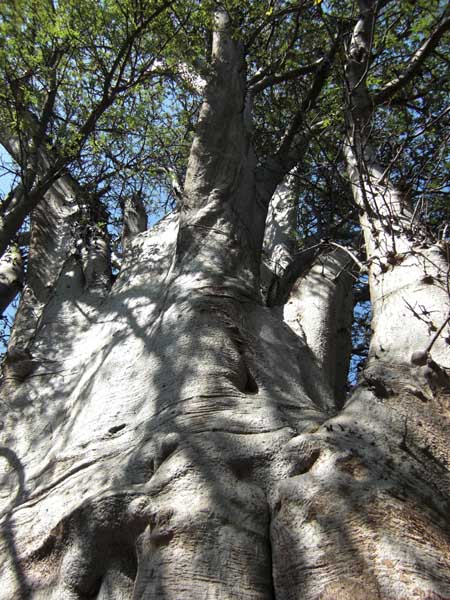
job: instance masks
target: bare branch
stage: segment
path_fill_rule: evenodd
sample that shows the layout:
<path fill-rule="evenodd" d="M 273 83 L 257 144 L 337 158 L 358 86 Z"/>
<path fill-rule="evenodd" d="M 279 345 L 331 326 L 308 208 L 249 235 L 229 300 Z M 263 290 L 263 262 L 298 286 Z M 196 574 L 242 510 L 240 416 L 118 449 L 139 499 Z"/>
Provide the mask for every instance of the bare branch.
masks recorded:
<path fill-rule="evenodd" d="M 384 87 L 372 96 L 374 105 L 381 104 L 391 99 L 397 92 L 403 88 L 417 75 L 426 59 L 436 47 L 439 43 L 442 37 L 450 28 L 450 18 L 446 18 L 438 25 L 412 56 L 407 64 L 403 66 L 402 74 L 388 82 Z"/>
<path fill-rule="evenodd" d="M 269 18 L 256 28 L 245 45 L 245 50 L 247 53 L 251 46 L 256 40 L 262 31 L 271 24 L 277 20 L 289 14 L 295 13 L 301 11 L 305 6 L 305 2 L 299 2 L 296 6 L 292 7 L 288 7 L 272 13 Z"/>
<path fill-rule="evenodd" d="M 249 83 L 249 90 L 251 94 L 256 94 L 273 85 L 298 78 L 299 76 L 308 74 L 316 71 L 321 66 L 325 59 L 323 57 L 310 64 L 305 66 L 290 70 L 278 75 L 275 74 L 263 76 L 260 74 L 253 77 Z"/>
<path fill-rule="evenodd" d="M 91 112 L 79 130 L 79 142 L 78 147 L 81 148 L 89 135 L 93 130 L 100 117 L 112 104 L 120 90 L 120 81 L 123 74 L 123 70 L 128 59 L 134 43 L 145 30 L 148 25 L 173 4 L 173 0 L 167 0 L 158 8 L 133 31 L 129 35 L 119 50 L 111 68 L 106 75 L 104 80 L 102 97 L 97 105 Z M 114 86 L 113 82 L 116 76 L 116 82 Z"/>
<path fill-rule="evenodd" d="M 339 31 L 337 36 L 333 42 L 328 54 L 323 58 L 321 64 L 317 69 L 311 86 L 299 109 L 293 118 L 290 125 L 284 135 L 280 146 L 276 156 L 282 160 L 287 157 L 289 153 L 296 135 L 303 128 L 305 114 L 314 106 L 320 94 L 328 76 L 338 48 L 341 42 L 341 37 Z"/>
<path fill-rule="evenodd" d="M 340 244 L 333 242 L 329 242 L 329 244 L 335 247 L 339 248 L 347 253 L 359 268 L 361 273 L 367 273 L 368 269 L 367 268 L 356 256 L 349 248 Z"/>

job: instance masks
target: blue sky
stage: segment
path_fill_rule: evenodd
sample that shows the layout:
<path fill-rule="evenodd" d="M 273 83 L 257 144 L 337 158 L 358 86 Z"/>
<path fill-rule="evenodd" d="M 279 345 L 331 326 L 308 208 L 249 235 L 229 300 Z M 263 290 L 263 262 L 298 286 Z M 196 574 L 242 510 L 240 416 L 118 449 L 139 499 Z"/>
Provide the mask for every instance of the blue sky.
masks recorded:
<path fill-rule="evenodd" d="M 13 183 L 13 175 L 7 172 L 1 173 L 0 171 L 0 192 L 2 196 L 3 196 L 9 192 Z M 0 144 L 0 164 L 9 163 L 11 160 L 8 153 L 4 149 Z"/>
<path fill-rule="evenodd" d="M 0 196 L 3 197 L 8 194 L 12 187 L 14 182 L 14 178 L 12 174 L 7 172 L 1 172 L 4 170 L 2 168 L 0 171 Z M 10 163 L 11 160 L 8 153 L 4 149 L 0 144 L 0 164 Z M 5 316 L 7 316 L 11 322 L 14 316 L 16 310 L 11 303 L 5 312 Z M 6 348 L 1 339 L 0 340 L 0 355 L 5 352 Z"/>

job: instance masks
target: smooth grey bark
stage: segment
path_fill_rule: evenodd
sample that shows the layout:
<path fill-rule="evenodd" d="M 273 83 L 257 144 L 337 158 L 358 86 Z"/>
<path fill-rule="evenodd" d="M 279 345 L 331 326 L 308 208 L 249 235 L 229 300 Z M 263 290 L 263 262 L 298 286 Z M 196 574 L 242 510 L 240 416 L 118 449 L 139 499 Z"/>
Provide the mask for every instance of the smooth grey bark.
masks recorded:
<path fill-rule="evenodd" d="M 202 172 L 201 163 L 208 128 L 216 127 L 214 96 L 220 94 L 222 106 L 231 93 L 216 80 L 207 94 L 185 188 L 185 204 L 181 216 L 168 217 L 150 233 L 138 235 L 130 246 L 111 296 L 90 312 L 86 298 L 64 297 L 66 281 L 76 275 L 67 272 L 44 311 L 51 317 L 37 333 L 30 352 L 46 358 L 6 401 L 5 423 L 4 488 L 12 492 L 4 499 L 2 597 L 19 596 L 24 591 L 34 598 L 133 597 L 187 598 L 214 597 L 273 598 L 271 569 L 270 518 L 276 479 L 294 467 L 279 454 L 286 441 L 298 431 L 316 427 L 333 404 L 308 348 L 260 303 L 252 244 L 254 239 L 233 211 L 252 171 L 239 168 L 246 144 L 237 153 L 234 145 L 245 138 L 240 112 L 232 105 L 230 150 L 225 159 Z M 235 44 L 222 28 L 221 16 L 213 47 L 219 70 L 225 69 L 239 90 Z M 262 238 L 265 214 L 261 214 L 262 226 L 257 235 Z"/>
<path fill-rule="evenodd" d="M 0 256 L 5 253 L 9 245 L 13 240 L 23 222 L 28 214 L 23 185 L 19 185 L 15 189 L 11 191 L 5 202 L 8 206 L 2 210 L 0 225 Z"/>
<path fill-rule="evenodd" d="M 23 295 L 27 302 L 37 304 L 29 309 L 19 309 L 19 318 L 16 323 L 22 320 L 20 313 L 26 312 L 26 320 L 37 321 L 39 309 L 38 305 L 45 302 L 54 284 L 61 269 L 62 248 L 67 246 L 72 225 L 71 218 L 76 211 L 76 197 L 78 192 L 76 183 L 67 172 L 58 177 L 51 175 L 52 167 L 56 160 L 41 146 L 33 150 L 35 144 L 33 135 L 38 128 L 34 118 L 29 118 L 30 138 L 26 143 L 28 148 L 24 149 L 24 142 L 7 132 L 1 131 L 1 143 L 21 168 L 23 174 L 22 181 L 10 194 L 1 207 L 0 230 L 0 255 L 4 252 L 8 244 L 13 240 L 19 238 L 19 230 L 30 214 L 33 225 L 30 233 L 29 248 L 29 263 L 27 271 L 27 284 Z"/>
<path fill-rule="evenodd" d="M 10 303 L 21 289 L 24 275 L 23 270 L 23 260 L 18 246 L 12 246 L 3 256 L 0 260 L 0 315 L 2 315 Z"/>
<path fill-rule="evenodd" d="M 352 271 L 354 262 L 342 248 L 336 248 L 330 252 L 319 255 L 305 276 L 301 278 L 295 283 L 284 308 L 284 320 L 295 332 L 303 334 L 334 394 L 336 405 L 340 409 L 346 398 L 348 383 L 347 379 L 352 347 L 351 333 L 353 318 L 353 296 L 352 292 L 353 280 Z"/>
<path fill-rule="evenodd" d="M 242 43 L 229 37 L 228 14 L 224 10 L 216 12 L 216 31 L 213 37 L 212 58 L 213 74 L 205 89 L 205 94 L 189 159 L 181 214 L 178 253 L 181 258 L 187 257 L 184 263 L 195 270 L 199 264 L 203 271 L 209 263 L 213 280 L 216 273 L 232 278 L 244 293 L 254 295 L 259 277 L 259 258 L 268 203 L 262 206 L 254 202 L 254 175 L 256 161 L 251 144 L 249 127 L 244 110 L 246 96 L 244 54 Z M 230 252 L 218 253 L 217 248 L 225 238 L 234 240 Z"/>
<path fill-rule="evenodd" d="M 112 294 L 86 329 L 64 320 L 65 340 L 71 334 L 72 343 L 51 351 L 52 330 L 36 342 L 40 352 L 56 362 L 39 367 L 8 401 L 8 445 L 27 474 L 21 500 L 7 524 L 17 553 L 22 556 L 14 569 L 8 545 L 2 574 L 6 598 L 21 583 L 34 588 L 32 598 L 54 593 L 54 597 L 80 598 L 91 593 L 103 598 L 133 597 L 196 598 L 200 595 L 270 599 L 272 593 L 269 531 L 270 507 L 267 497 L 276 491 L 272 482 L 290 467 L 278 453 L 294 431 L 315 427 L 330 401 L 321 389 L 320 376 L 308 349 L 266 309 L 254 301 L 240 301 L 233 286 L 215 291 L 199 289 L 182 271 L 174 270 L 178 228 L 176 216 L 167 218 L 152 232 L 138 236 L 132 244 Z M 18 492 L 18 472 L 12 469 L 5 483 Z M 42 437 L 44 422 L 49 424 L 48 435 Z M 73 533 L 66 539 L 65 526 Z"/>
<path fill-rule="evenodd" d="M 442 376 L 440 384 L 424 377 L 426 368 L 411 364 L 411 353 L 428 346 L 433 335 L 428 324 L 415 317 L 406 305 L 405 300 L 414 307 L 422 305 L 433 315 L 433 326 L 440 326 L 447 314 L 450 302 L 445 289 L 445 260 L 436 248 L 424 248 L 421 238 L 415 238 L 404 226 L 409 220 L 393 187 L 384 181 L 375 163 L 369 137 L 372 104 L 365 88 L 365 79 L 371 35 L 375 20 L 375 2 L 359 2 L 360 14 L 350 46 L 346 73 L 350 92 L 346 154 L 355 199 L 362 213 L 362 225 L 366 240 L 373 312 L 373 333 L 368 363 L 361 382 L 340 413 L 311 434 L 302 434 L 289 443 L 291 453 L 310 458 L 297 486 L 287 481 L 280 485 L 280 510 L 272 523 L 274 543 L 284 550 L 276 554 L 274 566 L 275 587 L 282 598 L 429 598 L 450 596 L 450 531 L 446 515 L 450 505 L 448 392 L 445 388 L 443 367 L 450 365 L 450 350 L 442 331 L 430 352 Z"/>
<path fill-rule="evenodd" d="M 107 237 L 103 223 L 107 221 L 102 214 L 102 210 L 97 200 L 88 196 L 70 175 L 64 175 L 57 180 L 32 212 L 27 277 L 25 285 L 10 338 L 9 347 L 28 348 L 36 333 L 36 328 L 45 326 L 44 309 L 49 301 L 60 279 L 66 271 L 72 271 L 75 265 L 80 274 L 70 284 L 71 294 L 75 297 L 79 296 L 86 290 L 100 299 L 109 291 L 111 283 L 110 251 Z"/>
<path fill-rule="evenodd" d="M 259 295 L 259 267 L 266 208 L 257 203 L 254 164 L 243 118 L 243 63 L 238 42 L 227 35 L 226 15 L 220 14 L 213 46 L 217 76 L 209 82 L 191 155 L 181 215 L 169 215 L 150 231 L 137 235 L 129 245 L 117 282 L 101 303 L 93 304 L 86 290 L 78 298 L 69 288 L 83 273 L 76 261 L 64 271 L 45 307 L 46 327 L 39 329 L 29 352 L 43 357 L 13 393 L 1 396 L 2 496 L 0 598 L 101 600 L 158 598 L 162 600 L 235 599 L 429 598 L 450 595 L 450 539 L 448 529 L 448 435 L 444 395 L 426 403 L 414 394 L 380 396 L 377 389 L 362 385 L 338 416 L 312 352 L 271 307 L 264 306 Z M 23 365 L 34 358 L 22 356 L 16 362 Z"/>
<path fill-rule="evenodd" d="M 348 371 L 351 352 L 351 332 L 353 317 L 352 273 L 353 260 L 343 248 L 326 249 L 322 243 L 297 253 L 295 240 L 297 205 L 294 189 L 295 174 L 291 174 L 277 188 L 270 202 L 266 223 L 261 271 L 264 294 L 269 305 L 279 309 L 287 325 L 301 338 L 305 341 L 315 357 L 334 396 L 337 407 L 341 407 L 346 397 Z"/>
<path fill-rule="evenodd" d="M 294 183 L 295 173 L 285 178 L 277 187 L 270 201 L 269 208 L 266 220 L 263 250 L 268 267 L 277 277 L 282 277 L 288 266 L 292 263 L 296 247 L 295 238 L 297 226 L 297 202 L 292 189 Z"/>
<path fill-rule="evenodd" d="M 236 299 L 235 288 L 203 291 L 176 269 L 177 215 L 173 215 L 133 241 L 109 299 L 93 309 L 84 298 L 63 297 L 68 278 L 55 293 L 51 320 L 36 340 L 36 350 L 50 360 L 39 365 L 2 407 L 3 465 L 2 598 L 20 598 L 22 588 L 33 598 L 193 598 L 304 598 L 399 597 L 408 588 L 446 594 L 446 473 L 420 449 L 416 459 L 398 445 L 415 454 L 418 442 L 399 416 L 395 422 L 397 436 L 384 404 L 391 401 L 398 409 L 398 398 L 381 399 L 364 387 L 339 417 L 329 420 L 326 408 L 332 401 L 320 387 L 322 376 L 305 344 L 270 310 L 253 301 Z M 410 395 L 405 410 L 418 415 L 427 430 L 436 416 L 429 405 Z M 386 528 L 394 516 L 402 521 L 401 544 Z M 444 450 L 447 433 L 441 425 L 434 443 Z M 366 550 L 374 555 L 375 567 L 366 568 Z M 425 518 L 439 507 L 441 516 L 429 523 Z M 417 540 L 417 527 L 429 533 Z"/>
<path fill-rule="evenodd" d="M 29 139 L 27 152 L 23 153 L 23 146 L 16 137 L 2 131 L 0 131 L 0 141 L 11 156 L 21 166 L 22 178 L 21 183 L 11 192 L 1 207 L 0 214 L 0 257 L 4 253 L 19 231 L 26 219 L 61 176 L 66 176 L 58 166 L 57 161 L 42 147 L 35 148 L 33 143 Z M 32 122 L 30 128 L 37 126 Z"/>
<path fill-rule="evenodd" d="M 138 234 L 147 230 L 147 216 L 144 204 L 140 194 L 137 193 L 125 199 L 123 210 L 123 220 L 122 243 L 123 252 L 125 252 L 127 246 L 134 238 Z"/>
<path fill-rule="evenodd" d="M 1 143 L 22 169 L 24 181 L 13 190 L 2 207 L 2 218 L 0 222 L 0 256 L 7 241 L 15 238 L 26 217 L 30 215 L 31 222 L 26 280 L 9 342 L 9 349 L 15 348 L 21 352 L 27 349 L 41 322 L 43 310 L 57 284 L 59 278 L 66 269 L 72 269 L 72 262 L 79 261 L 82 271 L 82 279 L 78 283 L 80 289 L 76 290 L 70 285 L 72 295 L 79 296 L 85 288 L 101 298 L 109 291 L 111 284 L 111 262 L 105 216 L 99 199 L 87 194 L 66 169 L 57 167 L 59 160 L 55 150 L 51 152 L 46 148 L 44 136 L 39 135 L 39 125 L 32 113 L 26 113 L 25 118 L 28 126 L 27 139 L 22 140 L 4 129 L 1 133 Z"/>
<path fill-rule="evenodd" d="M 448 257 L 443 247 L 427 239 L 427 232 L 413 226 L 413 214 L 405 198 L 389 181 L 388 173 L 378 164 L 370 136 L 374 106 L 366 86 L 367 69 L 370 64 L 370 42 L 376 18 L 376 2 L 360 2 L 361 15 L 354 32 L 350 45 L 346 70 L 349 92 L 347 119 L 348 126 L 345 153 L 348 171 L 354 198 L 360 212 L 369 266 L 369 279 L 373 316 L 372 323 L 373 333 L 369 354 L 369 368 L 387 371 L 392 367 L 411 365 L 411 356 L 416 352 L 426 352 L 434 333 L 448 317 L 450 306 L 448 287 Z M 447 360 L 446 328 L 444 327 L 433 344 L 431 351 L 432 358 L 446 367 L 450 366 Z M 409 315 L 412 319 L 408 328 L 402 327 L 403 319 Z"/>

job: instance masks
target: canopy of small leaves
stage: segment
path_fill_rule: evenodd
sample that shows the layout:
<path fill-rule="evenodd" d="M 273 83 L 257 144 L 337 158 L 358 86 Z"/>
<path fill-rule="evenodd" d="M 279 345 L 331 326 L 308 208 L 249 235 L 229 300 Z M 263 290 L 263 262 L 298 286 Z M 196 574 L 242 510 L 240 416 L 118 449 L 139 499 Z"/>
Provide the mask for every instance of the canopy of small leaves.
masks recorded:
<path fill-rule="evenodd" d="M 174 207 L 173 176 L 182 183 L 201 98 L 200 80 L 208 80 L 213 10 L 219 5 L 215 0 L 16 0 L 2 4 L 0 11 L 0 66 L 6 83 L 0 92 L 0 137 L 16 135 L 27 149 L 43 141 L 83 185 L 97 192 L 108 209 L 113 231 L 118 232 L 119 205 L 127 195 L 140 191 L 151 214 Z M 310 239 L 334 237 L 345 243 L 359 245 L 359 229 L 342 158 L 346 110 L 345 52 L 358 15 L 358 3 L 345 0 L 268 0 L 264 2 L 225 1 L 220 4 L 231 16 L 234 36 L 242 42 L 246 55 L 248 87 L 253 100 L 253 143 L 259 161 L 277 152 L 293 121 L 301 122 L 292 150 L 299 158 L 295 194 L 299 205 L 297 238 L 302 246 Z M 449 113 L 448 104 L 450 39 L 448 30 L 411 79 L 384 101 L 378 101 L 387 84 L 406 72 L 416 52 L 449 13 L 443 0 L 380 0 L 372 37 L 372 55 L 367 67 L 366 82 L 375 106 L 371 137 L 388 175 L 417 209 L 417 215 L 439 235 L 448 219 Z M 328 60 L 330 68 L 318 93 L 311 95 L 319 70 Z M 39 126 L 30 134 L 30 114 Z M 24 165 L 17 165 L 16 173 L 19 177 Z M 309 144 L 306 153 L 304 140 L 307 133 Z"/>

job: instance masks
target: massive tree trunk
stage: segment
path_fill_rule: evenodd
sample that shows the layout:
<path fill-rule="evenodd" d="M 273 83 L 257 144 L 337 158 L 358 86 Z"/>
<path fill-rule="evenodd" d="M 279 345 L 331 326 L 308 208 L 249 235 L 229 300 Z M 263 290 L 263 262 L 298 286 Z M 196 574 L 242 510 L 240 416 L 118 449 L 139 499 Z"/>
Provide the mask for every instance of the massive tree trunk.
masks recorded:
<path fill-rule="evenodd" d="M 361 14 L 351 43 L 347 73 L 350 96 L 346 153 L 355 200 L 358 205 L 367 248 L 373 317 L 373 332 L 368 362 L 359 385 L 340 413 L 312 434 L 303 434 L 289 443 L 293 453 L 310 455 L 310 461 L 299 486 L 284 482 L 280 485 L 281 508 L 272 525 L 276 540 L 287 549 L 275 563 L 275 589 L 282 589 L 282 598 L 442 598 L 450 595 L 450 532 L 447 518 L 449 507 L 449 398 L 445 368 L 450 366 L 450 354 L 444 326 L 448 315 L 449 299 L 447 285 L 448 259 L 437 246 L 432 246 L 406 226 L 410 220 L 398 194 L 381 176 L 382 170 L 375 164 L 370 143 L 371 105 L 365 86 L 369 41 L 375 17 L 372 3 L 360 2 Z"/>
<path fill-rule="evenodd" d="M 450 557 L 447 404 L 437 384 L 433 397 L 423 383 L 418 391 L 395 387 L 389 392 L 385 381 L 366 379 L 339 414 L 319 354 L 288 326 L 276 306 L 266 306 L 260 291 L 260 270 L 267 206 L 258 186 L 258 174 L 245 114 L 245 69 L 242 46 L 229 33 L 226 13 L 220 12 L 213 41 L 213 77 L 208 84 L 190 157 L 182 209 L 127 242 L 122 269 L 109 295 L 98 298 L 84 283 L 79 261 L 68 261 L 56 282 L 26 352 L 13 354 L 10 368 L 14 386 L 4 386 L 1 405 L 2 523 L 0 598 L 102 599 L 281 599 L 430 598 L 450 596 Z M 343 257 L 339 252 L 324 269 L 331 284 L 300 282 L 332 296 Z M 280 182 L 279 173 L 266 187 L 274 190 Z M 315 263 L 309 280 L 318 280 Z M 292 289 L 276 296 L 289 298 Z"/>
<path fill-rule="evenodd" d="M 430 375 L 429 368 L 439 370 L 436 363 L 448 368 L 447 324 L 450 313 L 448 278 L 449 259 L 447 245 L 430 240 L 425 229 L 414 222 L 414 215 L 408 202 L 389 180 L 389 168 L 384 169 L 377 161 L 371 137 L 373 126 L 374 102 L 367 89 L 366 78 L 371 56 L 370 46 L 376 19 L 377 2 L 360 1 L 361 13 L 349 47 L 346 71 L 348 95 L 346 157 L 348 174 L 352 185 L 354 200 L 359 210 L 369 266 L 369 279 L 372 308 L 372 336 L 367 370 L 376 378 L 381 377 L 386 385 L 398 390 L 404 373 L 406 383 L 417 374 L 419 387 L 420 374 Z M 424 366 L 427 360 L 429 364 L 424 373 L 418 374 L 416 366 Z M 408 328 L 403 325 L 408 317 Z M 388 384 L 390 373 L 393 380 Z"/>

